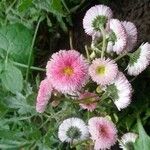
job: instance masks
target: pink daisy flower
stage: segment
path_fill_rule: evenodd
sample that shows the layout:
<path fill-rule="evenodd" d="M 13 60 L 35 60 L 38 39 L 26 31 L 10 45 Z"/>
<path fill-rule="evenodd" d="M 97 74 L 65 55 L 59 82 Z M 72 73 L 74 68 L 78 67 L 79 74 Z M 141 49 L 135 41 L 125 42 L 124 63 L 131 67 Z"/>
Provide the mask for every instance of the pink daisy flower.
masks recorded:
<path fill-rule="evenodd" d="M 122 72 L 119 72 L 113 83 L 114 84 L 117 91 L 116 95 L 117 93 L 116 99 L 112 100 L 114 101 L 114 103 L 118 109 L 119 110 L 126 108 L 131 102 L 132 91 L 132 87 L 130 83 L 127 79 Z"/>
<path fill-rule="evenodd" d="M 88 64 L 86 59 L 78 52 L 74 50 L 70 50 L 68 51 L 64 50 L 60 50 L 60 51 L 52 55 L 52 57 L 49 62 L 48 60 L 47 67 L 47 72 L 46 70 L 47 76 L 48 78 L 55 89 L 63 93 L 66 93 L 71 94 L 79 90 L 80 90 L 81 87 L 85 85 L 88 79 Z"/>
<path fill-rule="evenodd" d="M 99 27 L 102 26 L 105 28 L 107 28 L 108 25 L 107 24 L 112 17 L 112 10 L 108 7 L 104 5 L 98 5 L 91 7 L 86 13 L 83 20 L 83 28 L 84 28 L 86 33 L 89 35 L 94 36 L 98 36 L 100 35 L 100 31 Z"/>
<path fill-rule="evenodd" d="M 113 51 L 117 53 L 118 54 L 120 54 L 125 49 L 127 42 L 127 35 L 125 31 L 125 29 L 121 23 L 118 19 L 111 19 L 110 22 L 110 31 L 111 29 L 109 40 L 108 45 L 110 45 L 109 42 L 113 42 L 112 50 L 110 50 L 110 46 L 108 51 Z"/>
<path fill-rule="evenodd" d="M 49 98 L 50 100 L 51 94 L 53 89 L 51 84 L 48 79 L 45 79 L 41 81 L 38 93 L 36 105 L 36 111 L 40 113 L 44 112 L 45 109 L 47 104 L 48 104 Z"/>
<path fill-rule="evenodd" d="M 80 94 L 79 99 L 83 99 L 88 98 L 90 99 L 90 102 L 85 104 L 83 103 L 80 104 L 80 105 L 83 109 L 87 109 L 87 110 L 92 112 L 95 108 L 96 108 L 97 104 L 96 102 L 93 102 L 99 100 L 99 98 L 97 94 L 88 92 L 84 92 L 86 93 Z"/>
<path fill-rule="evenodd" d="M 93 81 L 94 81 L 98 84 L 103 85 L 101 86 L 105 85 L 110 84 L 115 78 L 118 72 L 118 68 L 116 63 L 112 60 L 111 61 L 108 57 L 107 59 L 103 58 L 97 58 L 94 60 L 93 61 L 90 67 L 89 68 L 89 73 Z"/>
<path fill-rule="evenodd" d="M 137 41 L 137 29 L 135 25 L 131 22 L 124 21 L 123 23 L 122 21 L 122 24 L 124 27 L 126 31 L 127 35 L 127 42 L 126 49 L 127 51 L 131 51 L 135 45 Z"/>
<path fill-rule="evenodd" d="M 94 149 L 96 150 L 105 149 L 110 149 L 110 147 L 114 145 L 116 143 L 117 139 L 117 130 L 114 123 L 111 121 L 105 118 L 101 117 L 95 117 L 91 118 L 88 122 L 89 132 L 91 136 L 91 138 L 95 143 Z"/>

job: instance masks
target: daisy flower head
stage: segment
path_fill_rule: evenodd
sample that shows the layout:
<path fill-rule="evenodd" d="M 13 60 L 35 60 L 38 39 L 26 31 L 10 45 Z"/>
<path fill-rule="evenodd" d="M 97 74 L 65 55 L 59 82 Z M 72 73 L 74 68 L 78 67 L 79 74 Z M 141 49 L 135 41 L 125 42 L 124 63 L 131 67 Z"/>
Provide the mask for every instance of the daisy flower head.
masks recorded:
<path fill-rule="evenodd" d="M 107 25 L 109 21 L 112 17 L 113 13 L 112 15 L 112 10 L 108 7 L 104 5 L 98 5 L 91 7 L 86 13 L 83 20 L 83 27 L 85 31 L 88 35 L 95 36 L 99 36 L 100 34 L 100 27 L 102 27 L 106 29 L 108 25 Z"/>
<path fill-rule="evenodd" d="M 122 24 L 125 29 L 127 36 L 127 42 L 126 49 L 127 51 L 131 51 L 135 45 L 137 41 L 137 29 L 134 23 L 125 21 L 123 21 Z"/>
<path fill-rule="evenodd" d="M 80 103 L 80 105 L 83 109 L 87 109 L 87 110 L 92 112 L 96 107 L 97 106 L 97 102 L 93 102 L 96 101 L 100 100 L 99 99 L 98 95 L 94 93 L 86 92 L 84 93 L 79 95 L 79 98 L 80 100 L 88 98 L 88 99 L 90 102 L 89 103 L 85 103 L 84 105 L 84 103 Z"/>
<path fill-rule="evenodd" d="M 111 19 L 109 25 L 110 23 L 110 30 L 109 37 L 108 45 L 111 45 L 112 45 L 113 42 L 113 44 L 112 48 L 110 51 L 110 46 L 108 52 L 113 51 L 117 53 L 118 54 L 122 53 L 125 49 L 127 42 L 127 33 L 126 35 L 125 29 L 122 24 L 118 19 Z M 109 43 L 110 41 L 112 43 L 110 44 Z"/>
<path fill-rule="evenodd" d="M 83 120 L 82 120 L 78 118 L 69 118 L 65 120 L 64 120 L 60 126 L 59 125 L 58 136 L 60 140 L 60 141 L 65 142 L 76 142 L 84 140 L 88 138 L 89 136 L 88 128 Z"/>
<path fill-rule="evenodd" d="M 126 108 L 131 102 L 132 90 L 131 84 L 129 82 L 123 73 L 119 72 L 117 76 L 113 82 L 108 88 L 107 90 L 111 91 L 110 92 L 110 97 L 113 99 L 114 103 L 118 109 L 119 110 Z"/>
<path fill-rule="evenodd" d="M 36 105 L 36 111 L 40 113 L 44 112 L 45 109 L 47 104 L 48 104 L 49 98 L 50 100 L 51 94 L 53 89 L 51 84 L 48 79 L 43 79 L 45 80 L 42 80 L 40 84 L 37 98 Z"/>
<path fill-rule="evenodd" d="M 130 61 L 127 68 L 128 72 L 128 74 L 132 76 L 136 76 L 140 74 L 141 72 L 145 70 L 150 63 L 150 45 L 147 41 L 146 43 L 141 45 L 138 50 L 131 54 L 130 59 Z"/>
<path fill-rule="evenodd" d="M 110 149 L 110 147 L 114 145 L 116 143 L 117 139 L 117 130 L 115 124 L 111 121 L 105 118 L 101 117 L 95 117 L 91 118 L 88 122 L 89 132 L 91 136 L 91 138 L 94 142 L 95 144 L 94 148 L 95 150 L 106 149 Z"/>
<path fill-rule="evenodd" d="M 118 72 L 118 67 L 116 63 L 112 60 L 108 58 L 107 59 L 103 58 L 97 58 L 94 60 L 93 61 L 89 68 L 89 73 L 93 81 L 94 81 L 98 84 L 102 85 L 103 86 L 111 83 L 115 78 Z"/>
<path fill-rule="evenodd" d="M 138 135 L 134 133 L 129 132 L 129 133 L 124 134 L 121 139 L 119 143 L 121 149 L 125 150 L 129 150 L 134 149 L 133 143 L 134 144 L 138 137 Z"/>
<path fill-rule="evenodd" d="M 59 52 L 53 54 L 51 59 L 52 60 L 48 61 L 46 69 L 47 76 L 56 90 L 60 91 L 58 92 L 66 93 L 70 94 L 78 91 L 81 87 L 85 85 L 88 79 L 88 66 L 89 66 L 86 59 L 78 52 L 74 50 L 67 50 L 69 51 L 64 50 L 60 50 Z"/>

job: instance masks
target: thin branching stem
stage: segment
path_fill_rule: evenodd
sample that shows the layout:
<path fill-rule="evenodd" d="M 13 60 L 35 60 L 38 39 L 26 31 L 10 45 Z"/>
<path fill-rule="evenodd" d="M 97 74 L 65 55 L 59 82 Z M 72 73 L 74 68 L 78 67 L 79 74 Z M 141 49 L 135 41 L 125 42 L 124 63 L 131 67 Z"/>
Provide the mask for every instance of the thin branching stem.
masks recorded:
<path fill-rule="evenodd" d="M 28 65 L 27 65 L 20 63 L 12 61 L 13 64 L 20 67 L 24 68 L 28 68 Z M 45 72 L 46 70 L 46 69 L 38 67 L 30 66 L 30 69 L 38 71 L 41 71 Z"/>

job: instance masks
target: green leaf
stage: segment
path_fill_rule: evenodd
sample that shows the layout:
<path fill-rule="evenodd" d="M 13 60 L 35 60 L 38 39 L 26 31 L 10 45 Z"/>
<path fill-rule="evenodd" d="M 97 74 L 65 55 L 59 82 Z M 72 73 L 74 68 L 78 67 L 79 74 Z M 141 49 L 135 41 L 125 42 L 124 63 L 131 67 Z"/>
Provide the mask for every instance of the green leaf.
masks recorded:
<path fill-rule="evenodd" d="M 5 88 L 13 93 L 19 92 L 22 91 L 23 85 L 23 79 L 22 74 L 20 70 L 14 66 L 10 64 L 7 64 L 5 67 L 5 69 L 2 73 L 0 77 L 1 77 L 2 84 Z"/>
<path fill-rule="evenodd" d="M 28 60 L 29 52 L 30 52 L 30 48 L 32 40 L 32 32 L 27 28 L 21 24 L 14 24 L 12 25 L 4 26 L 0 28 L 0 49 L 1 49 L 5 50 L 8 54 L 8 56 L 13 58 L 16 61 L 22 63 L 27 64 Z"/>
<path fill-rule="evenodd" d="M 149 150 L 150 148 L 150 138 L 145 131 L 143 127 L 140 119 L 138 119 L 137 125 L 138 127 L 139 137 L 135 143 L 134 146 L 135 150 Z"/>
<path fill-rule="evenodd" d="M 21 2 L 18 8 L 19 11 L 21 12 L 28 9 L 31 5 L 32 4 L 32 0 L 21 0 Z"/>
<path fill-rule="evenodd" d="M 118 100 L 118 91 L 115 85 L 113 84 L 111 85 L 109 85 L 106 90 L 109 97 L 111 97 L 114 102 L 117 98 Z"/>
<path fill-rule="evenodd" d="M 5 101 L 5 103 L 7 106 L 7 107 L 11 108 L 18 109 L 18 113 L 21 114 L 33 113 L 32 114 L 36 113 L 35 111 L 35 107 L 32 106 L 27 103 L 27 100 L 25 96 L 20 93 L 17 93 L 15 97 L 7 97 Z"/>
<path fill-rule="evenodd" d="M 62 6 L 61 0 L 52 0 L 51 7 L 53 10 L 54 11 L 56 11 L 56 13 L 62 14 L 66 14 L 65 13 L 63 9 L 63 4 Z"/>

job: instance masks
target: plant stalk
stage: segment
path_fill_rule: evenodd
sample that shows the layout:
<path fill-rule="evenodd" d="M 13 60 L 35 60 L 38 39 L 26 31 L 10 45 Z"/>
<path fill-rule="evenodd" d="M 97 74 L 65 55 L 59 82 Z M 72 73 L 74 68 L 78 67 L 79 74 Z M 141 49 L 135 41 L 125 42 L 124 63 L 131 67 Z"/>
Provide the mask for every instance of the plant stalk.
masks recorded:
<path fill-rule="evenodd" d="M 23 64 L 16 62 L 13 61 L 12 63 L 17 66 L 24 68 L 28 68 L 28 65 Z M 30 66 L 30 69 L 40 71 L 44 71 L 42 72 L 46 71 L 44 68 L 34 67 L 35 66 Z"/>
<path fill-rule="evenodd" d="M 106 36 L 104 28 L 101 27 L 101 30 L 103 37 L 102 47 L 101 58 L 105 57 L 104 56 L 104 55 L 106 48 Z"/>
<path fill-rule="evenodd" d="M 33 48 L 35 41 L 37 33 L 41 20 L 41 18 L 39 18 L 36 28 L 34 34 L 31 45 L 30 50 L 28 61 L 28 67 L 26 73 L 26 81 L 28 81 L 29 73 L 31 65 L 32 54 L 33 52 Z"/>

